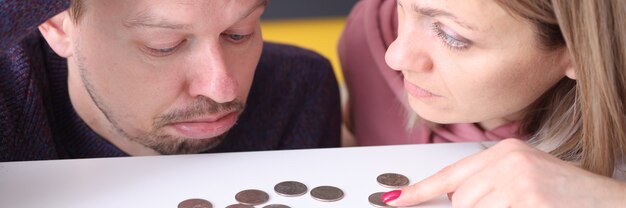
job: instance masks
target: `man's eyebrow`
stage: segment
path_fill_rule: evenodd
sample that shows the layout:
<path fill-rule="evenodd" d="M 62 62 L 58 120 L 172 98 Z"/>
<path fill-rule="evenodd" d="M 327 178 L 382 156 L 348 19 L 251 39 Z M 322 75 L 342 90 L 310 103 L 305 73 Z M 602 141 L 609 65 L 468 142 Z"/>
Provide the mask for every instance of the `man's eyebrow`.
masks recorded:
<path fill-rule="evenodd" d="M 161 28 L 177 30 L 187 30 L 192 28 L 192 26 L 187 24 L 179 24 L 168 22 L 167 20 L 153 16 L 149 14 L 142 12 L 135 17 L 124 22 L 123 25 L 128 28 L 140 28 L 144 27 L 151 28 Z"/>
<path fill-rule="evenodd" d="M 268 3 L 268 0 L 258 0 L 256 5 L 252 7 L 246 12 L 244 13 L 243 14 L 239 19 L 244 19 L 251 15 L 251 14 L 259 8 L 262 7 L 266 7 Z"/>
<path fill-rule="evenodd" d="M 192 25 L 171 23 L 163 19 L 160 19 L 150 15 L 145 12 L 141 12 L 135 17 L 131 19 L 124 22 L 124 26 L 128 28 L 139 28 L 143 27 L 154 28 L 161 28 L 179 30 L 185 29 L 185 30 L 193 28 Z M 256 5 L 252 7 L 242 15 L 239 19 L 244 19 L 251 15 L 254 11 L 260 7 L 266 7 L 268 3 L 268 0 L 259 0 Z"/>
<path fill-rule="evenodd" d="M 449 12 L 440 9 L 424 7 L 420 7 L 419 5 L 413 4 L 412 7 L 413 11 L 414 11 L 422 15 L 430 17 L 434 17 L 441 16 L 446 17 L 452 20 L 456 23 L 463 27 L 464 27 L 470 30 L 477 31 L 477 28 L 475 27 L 460 21 L 455 15 Z M 399 0 L 398 2 L 398 6 L 403 7 L 403 6 Z"/>

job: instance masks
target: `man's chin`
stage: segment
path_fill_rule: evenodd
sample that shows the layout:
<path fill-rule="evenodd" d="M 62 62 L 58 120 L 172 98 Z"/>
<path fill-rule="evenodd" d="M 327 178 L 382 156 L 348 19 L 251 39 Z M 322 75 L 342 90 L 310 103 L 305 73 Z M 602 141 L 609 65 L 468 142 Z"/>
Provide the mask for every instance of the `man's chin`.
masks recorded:
<path fill-rule="evenodd" d="M 145 146 L 154 150 L 164 155 L 187 154 L 191 154 L 205 152 L 216 147 L 223 141 L 227 134 L 225 133 L 216 137 L 200 139 L 194 138 L 185 138 L 169 136 L 164 136 L 152 137 L 141 139 L 139 139 L 143 141 L 137 141 Z"/>

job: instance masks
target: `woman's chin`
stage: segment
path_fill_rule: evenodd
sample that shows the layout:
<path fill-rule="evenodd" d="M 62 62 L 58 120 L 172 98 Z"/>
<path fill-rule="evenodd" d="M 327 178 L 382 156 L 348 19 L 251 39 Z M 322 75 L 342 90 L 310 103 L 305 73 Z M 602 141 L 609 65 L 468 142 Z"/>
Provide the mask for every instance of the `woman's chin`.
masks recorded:
<path fill-rule="evenodd" d="M 437 111 L 425 108 L 424 106 L 416 106 L 412 104 L 411 103 L 411 107 L 414 113 L 416 113 L 419 118 L 419 119 L 434 123 L 441 124 L 468 123 L 457 117 L 450 111 L 445 112 L 443 111 Z"/>

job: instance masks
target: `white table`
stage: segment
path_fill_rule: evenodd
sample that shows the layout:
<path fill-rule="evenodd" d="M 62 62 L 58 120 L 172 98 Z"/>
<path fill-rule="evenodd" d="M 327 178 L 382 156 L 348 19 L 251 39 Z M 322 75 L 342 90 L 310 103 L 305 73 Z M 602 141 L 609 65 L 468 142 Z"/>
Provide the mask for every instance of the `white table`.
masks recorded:
<path fill-rule="evenodd" d="M 390 172 L 399 173 L 409 177 L 412 184 L 434 173 L 443 167 L 484 148 L 481 143 L 459 143 L 452 144 L 407 145 L 298 150 L 166 156 L 68 160 L 0 163 L 0 207 L 15 208 L 27 207 L 66 208 L 80 207 L 97 208 L 151 207 L 176 208 L 178 203 L 188 198 L 202 198 L 210 201 L 216 207 L 225 207 L 236 202 L 234 197 L 237 192 L 247 189 L 260 189 L 270 194 L 270 201 L 258 207 L 270 204 L 284 204 L 293 207 L 316 208 L 320 207 L 353 208 L 371 208 L 367 197 L 374 192 L 389 191 L 378 184 L 375 178 L 380 174 Z M 342 200 L 335 202 L 321 202 L 313 199 L 309 193 L 299 197 L 283 197 L 273 191 L 274 184 L 288 180 L 294 180 L 306 184 L 310 190 L 320 185 L 331 185 L 342 189 L 346 195 Z M 450 207 L 450 203 L 444 195 L 418 207 Z"/>

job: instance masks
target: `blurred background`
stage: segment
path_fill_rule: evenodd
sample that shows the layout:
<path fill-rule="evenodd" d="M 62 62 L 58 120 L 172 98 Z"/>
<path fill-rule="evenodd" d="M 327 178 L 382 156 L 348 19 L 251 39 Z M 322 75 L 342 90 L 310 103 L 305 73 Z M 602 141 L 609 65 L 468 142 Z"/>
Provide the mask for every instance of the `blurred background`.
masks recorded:
<path fill-rule="evenodd" d="M 345 24 L 345 20 L 352 7 L 359 0 L 271 0 L 262 18 L 262 29 L 265 40 L 274 42 L 287 43 L 309 49 L 318 52 L 330 60 L 333 66 L 334 70 L 342 91 L 342 99 L 345 95 L 343 81 L 343 77 L 337 55 L 337 42 Z"/>
<path fill-rule="evenodd" d="M 290 44 L 315 51 L 326 57 L 332 64 L 339 85 L 342 107 L 346 103 L 348 95 L 337 53 L 337 45 L 339 37 L 342 33 L 346 18 L 354 5 L 359 0 L 270 0 L 267 8 L 262 18 L 262 27 L 264 39 L 268 41 Z M 353 146 L 356 144 L 353 136 L 345 125 L 342 125 L 342 146 Z M 347 118 L 344 110 L 342 117 Z"/>

